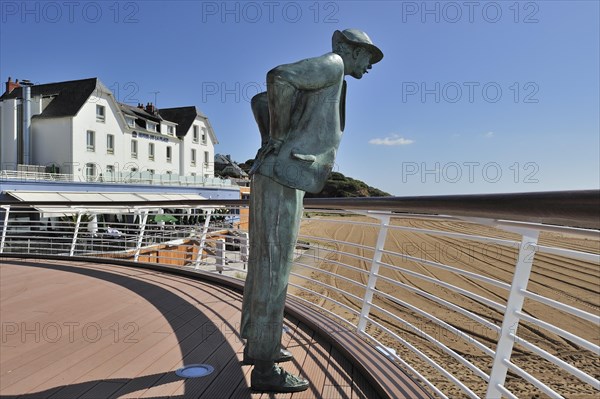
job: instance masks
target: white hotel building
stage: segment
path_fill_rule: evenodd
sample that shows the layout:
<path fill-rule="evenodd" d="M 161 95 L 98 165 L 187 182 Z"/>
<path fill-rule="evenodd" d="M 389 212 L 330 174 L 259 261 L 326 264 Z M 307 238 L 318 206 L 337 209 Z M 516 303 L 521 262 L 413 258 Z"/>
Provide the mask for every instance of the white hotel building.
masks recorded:
<path fill-rule="evenodd" d="M 133 106 L 117 102 L 109 89 L 96 78 L 29 86 L 30 95 L 21 83 L 8 79 L 5 92 L 0 98 L 0 170 L 16 170 L 26 168 L 18 165 L 40 165 L 36 170 L 77 176 L 89 181 L 118 181 L 126 176 L 153 179 L 164 175 L 171 179 L 191 179 L 195 181 L 214 178 L 214 146 L 218 142 L 208 119 L 193 106 L 157 110 L 152 104 Z M 29 97 L 29 107 L 23 107 L 24 97 Z"/>

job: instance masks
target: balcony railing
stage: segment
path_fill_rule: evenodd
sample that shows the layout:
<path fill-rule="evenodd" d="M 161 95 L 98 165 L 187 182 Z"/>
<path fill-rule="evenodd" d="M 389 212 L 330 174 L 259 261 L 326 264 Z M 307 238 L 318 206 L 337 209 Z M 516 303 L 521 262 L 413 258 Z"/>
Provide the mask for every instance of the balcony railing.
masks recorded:
<path fill-rule="evenodd" d="M 338 322 L 341 328 L 350 329 L 374 345 L 390 359 L 390 367 L 400 366 L 440 398 L 512 398 L 545 395 L 554 398 L 600 395 L 600 302 L 600 193 L 596 191 L 525 194 L 371 199 L 307 199 L 288 292 L 289 296 Z M 243 201 L 192 200 L 179 202 L 99 203 L 2 203 L 0 256 L 74 257 L 164 264 L 186 269 L 227 274 L 244 280 L 250 246 L 247 233 L 247 203 Z"/>
<path fill-rule="evenodd" d="M 15 181 L 44 182 L 91 182 L 108 183 L 131 184 L 145 184 L 175 186 L 199 186 L 220 187 L 231 186 L 235 183 L 228 179 L 222 179 L 218 177 L 188 176 L 183 176 L 175 174 L 156 174 L 148 172 L 117 172 L 105 171 L 101 172 L 98 171 L 91 176 L 84 174 L 79 175 L 75 174 L 65 174 L 28 171 L 0 170 L 0 180 Z"/>

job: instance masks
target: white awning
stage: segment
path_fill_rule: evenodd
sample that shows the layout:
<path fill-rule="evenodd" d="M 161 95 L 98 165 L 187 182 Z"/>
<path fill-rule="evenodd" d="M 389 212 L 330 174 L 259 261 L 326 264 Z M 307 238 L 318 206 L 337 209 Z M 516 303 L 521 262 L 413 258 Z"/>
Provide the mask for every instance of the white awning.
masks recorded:
<path fill-rule="evenodd" d="M 186 200 L 200 200 L 206 198 L 198 194 L 167 194 L 145 193 L 120 193 L 64 192 L 20 191 L 6 191 L 7 194 L 20 201 L 29 202 L 35 202 L 39 201 L 48 202 L 73 202 L 72 206 L 63 204 L 55 206 L 51 205 L 35 206 L 36 209 L 44 214 L 43 217 L 49 217 L 67 214 L 75 214 L 81 211 L 86 213 L 107 214 L 113 214 L 132 213 L 139 209 L 153 209 L 157 210 L 163 207 L 189 208 L 189 205 L 178 205 L 176 202 Z M 167 201 L 173 203 L 169 205 L 157 206 L 130 205 L 118 205 L 112 206 L 112 203 L 119 202 L 139 202 L 142 201 Z M 88 206 L 85 205 L 86 202 L 102 202 L 111 207 L 105 207 L 96 204 Z M 211 209 L 215 206 L 201 207 Z"/>

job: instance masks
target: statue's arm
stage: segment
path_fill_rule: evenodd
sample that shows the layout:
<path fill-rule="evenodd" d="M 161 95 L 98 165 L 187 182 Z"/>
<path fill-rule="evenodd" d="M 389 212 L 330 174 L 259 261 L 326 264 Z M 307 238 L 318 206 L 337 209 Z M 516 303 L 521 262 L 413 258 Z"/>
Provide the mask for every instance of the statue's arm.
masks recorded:
<path fill-rule="evenodd" d="M 268 73 L 267 78 L 267 93 L 270 122 L 269 131 L 270 139 L 280 145 L 287 135 L 290 129 L 290 122 L 292 110 L 294 102 L 294 98 L 297 93 L 297 89 L 287 78 L 283 72 L 279 68 L 275 68 Z"/>
<path fill-rule="evenodd" d="M 319 90 L 337 83 L 343 75 L 343 63 L 341 57 L 335 54 L 331 53 L 324 56 L 305 60 L 291 64 L 282 65 L 271 70 L 267 75 L 267 91 L 270 119 L 270 138 L 276 142 L 276 146 L 286 139 L 290 129 L 290 123 L 296 96 L 300 90 L 304 91 Z"/>

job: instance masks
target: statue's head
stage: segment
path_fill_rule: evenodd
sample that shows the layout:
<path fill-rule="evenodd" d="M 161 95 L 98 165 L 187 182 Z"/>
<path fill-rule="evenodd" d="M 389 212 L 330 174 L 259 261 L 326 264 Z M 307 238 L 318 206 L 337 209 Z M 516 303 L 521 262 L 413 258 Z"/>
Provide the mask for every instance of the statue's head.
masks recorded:
<path fill-rule="evenodd" d="M 346 29 L 342 31 L 336 30 L 333 35 L 332 40 L 332 50 L 343 58 L 345 67 L 345 73 L 359 79 L 366 73 L 371 69 L 372 65 L 380 61 L 383 57 L 382 51 L 377 47 L 373 43 L 366 33 L 357 29 Z"/>

